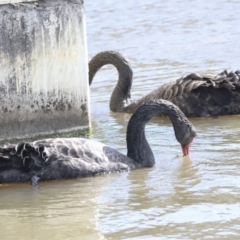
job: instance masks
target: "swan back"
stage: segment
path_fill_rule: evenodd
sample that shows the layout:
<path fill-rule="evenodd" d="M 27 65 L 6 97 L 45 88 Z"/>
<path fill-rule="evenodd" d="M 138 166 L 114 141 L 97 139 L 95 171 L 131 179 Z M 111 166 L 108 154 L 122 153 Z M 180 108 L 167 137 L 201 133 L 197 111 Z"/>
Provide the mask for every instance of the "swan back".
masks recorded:
<path fill-rule="evenodd" d="M 119 171 L 117 172 L 125 171 L 131 169 L 142 167 L 142 164 L 136 162 L 132 159 L 112 148 L 101 143 L 92 140 L 81 138 L 67 138 L 63 139 L 59 138 L 60 139 L 50 139 L 37 141 L 32 144 L 36 148 L 42 145 L 44 146 L 44 152 L 46 151 L 47 156 L 51 156 L 51 160 L 47 160 L 50 167 L 47 171 L 42 171 L 37 175 L 42 179 L 49 180 L 56 179 L 56 175 L 51 173 L 57 168 L 59 173 L 66 172 L 58 178 L 69 178 L 69 175 L 71 178 L 89 176 Z"/>
<path fill-rule="evenodd" d="M 48 180 L 70 178 L 82 177 L 118 171 L 125 171 L 139 166 L 131 159 L 114 149 L 103 144 L 92 140 L 81 138 L 58 138 L 54 139 L 49 139 L 39 140 L 32 143 L 24 142 L 20 150 L 19 149 L 20 154 L 15 152 L 16 145 L 7 146 L 0 149 L 0 183 L 5 182 L 22 182 L 29 181 L 32 176 L 36 176 L 42 180 Z M 29 163 L 25 162 L 27 156 L 29 159 Z M 25 156 L 23 156 L 22 152 L 26 152 Z"/>

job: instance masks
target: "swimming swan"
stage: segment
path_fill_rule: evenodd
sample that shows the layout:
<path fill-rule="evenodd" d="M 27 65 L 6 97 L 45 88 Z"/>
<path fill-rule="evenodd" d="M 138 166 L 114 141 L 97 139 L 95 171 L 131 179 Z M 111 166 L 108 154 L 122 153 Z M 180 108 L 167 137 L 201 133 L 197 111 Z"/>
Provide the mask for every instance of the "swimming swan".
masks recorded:
<path fill-rule="evenodd" d="M 89 84 L 91 85 L 93 79 L 98 70 L 103 66 L 107 64 L 112 64 L 117 68 L 119 76 L 117 84 L 111 96 L 110 103 L 110 110 L 114 112 L 126 112 L 133 113 L 138 107 L 147 102 L 152 100 L 163 99 L 170 101 L 179 107 L 187 117 L 203 117 L 223 115 L 236 114 L 240 114 L 240 71 L 234 72 L 236 73 L 224 71 L 217 75 L 201 75 L 194 73 L 188 75 L 167 83 L 161 86 L 140 99 L 135 101 L 131 98 L 131 92 L 133 73 L 130 63 L 124 56 L 117 52 L 113 51 L 103 51 L 94 56 L 89 63 Z"/>
<path fill-rule="evenodd" d="M 152 101 L 143 105 L 134 113 L 129 121 L 126 134 L 127 150 L 127 156 L 110 147 L 98 142 L 92 140 L 81 138 L 61 138 L 40 140 L 30 143 L 22 141 L 17 144 L 6 144 L 0 148 L 0 183 L 4 183 L 25 182 L 30 181 L 35 185 L 38 180 L 46 180 L 63 179 L 90 176 L 118 171 L 124 171 L 132 169 L 147 167 L 152 167 L 155 162 L 154 156 L 145 136 L 145 125 L 151 118 L 157 115 L 164 115 L 169 117 L 173 125 L 177 141 L 181 144 L 182 150 L 184 155 L 189 155 L 189 146 L 196 134 L 195 129 L 176 105 L 164 100 Z"/>

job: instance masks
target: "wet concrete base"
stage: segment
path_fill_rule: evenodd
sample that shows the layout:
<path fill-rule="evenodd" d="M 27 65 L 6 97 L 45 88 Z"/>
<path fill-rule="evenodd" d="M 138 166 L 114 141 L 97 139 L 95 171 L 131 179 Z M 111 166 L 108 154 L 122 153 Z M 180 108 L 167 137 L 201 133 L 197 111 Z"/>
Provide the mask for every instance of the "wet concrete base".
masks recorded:
<path fill-rule="evenodd" d="M 78 99 L 70 101 L 62 96 L 61 100 L 56 97 L 48 98 L 46 102 L 43 97 L 35 96 L 28 96 L 27 100 L 22 99 L 22 96 L 17 96 L 11 97 L 6 95 L 1 99 L 0 118 L 1 125 L 0 134 L 0 141 L 10 139 L 19 138 L 17 139 L 39 136 L 56 135 L 54 134 L 65 133 L 71 131 L 85 130 L 89 128 L 89 118 L 86 103 L 82 102 L 78 107 L 75 103 L 80 101 Z"/>

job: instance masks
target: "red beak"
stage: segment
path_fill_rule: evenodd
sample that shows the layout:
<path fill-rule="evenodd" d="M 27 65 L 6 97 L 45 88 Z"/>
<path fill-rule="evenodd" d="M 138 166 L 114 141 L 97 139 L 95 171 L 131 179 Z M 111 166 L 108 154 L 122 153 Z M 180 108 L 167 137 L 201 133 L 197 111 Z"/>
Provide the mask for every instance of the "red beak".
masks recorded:
<path fill-rule="evenodd" d="M 182 146 L 183 157 L 184 156 L 185 156 L 189 155 L 189 151 L 190 145 L 186 145 L 188 146 Z"/>

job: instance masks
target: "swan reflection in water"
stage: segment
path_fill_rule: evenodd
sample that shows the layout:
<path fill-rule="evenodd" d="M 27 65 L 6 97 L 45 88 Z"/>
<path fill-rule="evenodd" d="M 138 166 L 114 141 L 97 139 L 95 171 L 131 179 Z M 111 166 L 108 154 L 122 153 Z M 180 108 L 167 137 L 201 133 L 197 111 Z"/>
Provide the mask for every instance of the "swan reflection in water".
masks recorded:
<path fill-rule="evenodd" d="M 130 239 L 139 237 L 143 235 L 152 236 L 161 236 L 166 230 L 176 234 L 180 230 L 174 227 L 168 221 L 167 225 L 164 220 L 169 218 L 167 216 L 182 206 L 182 199 L 178 200 L 176 196 L 184 196 L 184 190 L 182 189 L 175 188 L 175 184 L 178 180 L 182 182 L 191 179 L 195 179 L 194 183 L 200 181 L 197 173 L 198 169 L 194 166 L 191 165 L 191 159 L 187 156 L 183 158 L 170 160 L 168 157 L 163 161 L 159 161 L 156 165 L 154 169 L 146 168 L 119 175 L 110 182 L 109 182 L 107 187 L 105 187 L 96 199 L 99 214 L 95 216 L 95 221 L 100 224 L 96 227 L 104 233 L 104 229 L 111 228 L 111 232 L 108 232 L 105 236 L 109 238 L 114 239 L 120 236 L 125 239 Z M 187 177 L 185 172 L 189 172 Z M 191 186 L 186 185 L 186 189 Z"/>
<path fill-rule="evenodd" d="M 15 145 L 11 144 L 7 144 L 0 149 L 0 183 L 23 182 L 31 181 L 35 186 L 38 180 L 48 180 L 63 179 L 90 176 L 106 173 L 148 167 L 152 167 L 155 163 L 154 155 L 145 137 L 145 126 L 148 121 L 155 116 L 162 115 L 168 116 L 172 123 L 177 141 L 181 144 L 182 150 L 184 155 L 188 155 L 191 142 L 196 135 L 195 129 L 177 106 L 165 100 L 160 100 L 147 103 L 138 108 L 129 121 L 127 129 L 127 156 L 110 147 L 98 142 L 92 140 L 81 138 L 65 138 L 47 139 L 36 141 L 31 143 L 21 142 Z"/>

